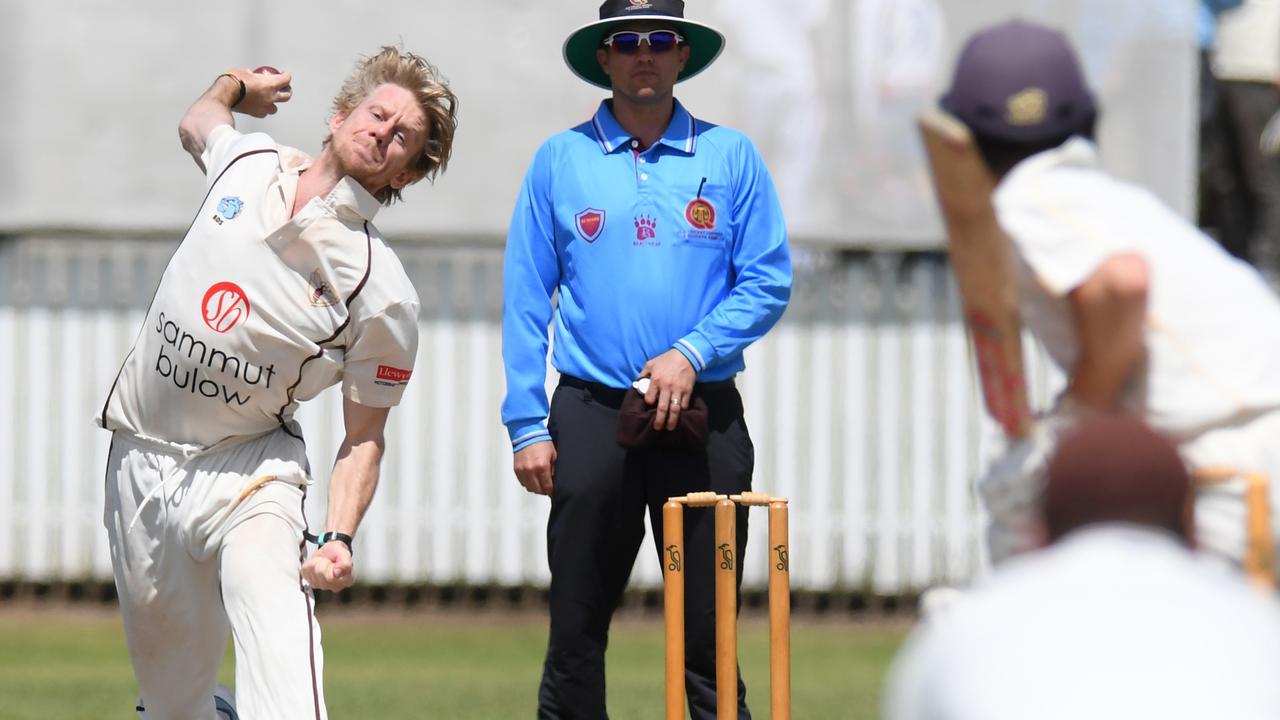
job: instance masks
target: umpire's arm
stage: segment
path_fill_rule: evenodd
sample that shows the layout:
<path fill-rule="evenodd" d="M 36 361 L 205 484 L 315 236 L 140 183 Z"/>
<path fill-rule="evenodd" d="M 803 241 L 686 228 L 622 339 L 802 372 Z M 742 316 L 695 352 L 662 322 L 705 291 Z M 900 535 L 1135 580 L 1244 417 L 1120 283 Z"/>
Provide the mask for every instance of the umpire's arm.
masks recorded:
<path fill-rule="evenodd" d="M 390 409 L 365 406 L 344 398 L 344 423 L 346 435 L 341 443 L 330 481 L 328 514 L 324 530 L 354 536 L 374 494 L 379 478 L 379 465 L 385 447 L 384 428 Z M 307 560 L 302 569 L 304 579 L 315 589 L 341 591 L 353 583 L 353 564 L 350 548 L 341 542 L 326 542 Z"/>
<path fill-rule="evenodd" d="M 732 258 L 734 273 L 732 289 L 694 329 L 677 341 L 673 348 L 683 354 L 699 375 L 710 366 L 724 358 L 741 353 L 775 325 L 789 303 L 793 280 L 788 235 L 781 208 L 771 177 L 754 147 L 743 137 L 733 150 L 735 172 L 733 205 L 731 211 L 734 230 Z"/>
<path fill-rule="evenodd" d="M 549 347 L 548 331 L 553 313 L 553 296 L 561 278 L 555 242 L 555 225 L 550 194 L 555 151 L 545 143 L 536 154 L 527 174 L 513 213 L 504 256 L 502 342 L 507 391 L 502 407 L 502 419 L 508 430 L 513 449 L 513 469 L 521 485 L 531 493 L 551 495 L 556 452 L 547 424 L 549 404 L 545 389 L 547 358 Z"/>

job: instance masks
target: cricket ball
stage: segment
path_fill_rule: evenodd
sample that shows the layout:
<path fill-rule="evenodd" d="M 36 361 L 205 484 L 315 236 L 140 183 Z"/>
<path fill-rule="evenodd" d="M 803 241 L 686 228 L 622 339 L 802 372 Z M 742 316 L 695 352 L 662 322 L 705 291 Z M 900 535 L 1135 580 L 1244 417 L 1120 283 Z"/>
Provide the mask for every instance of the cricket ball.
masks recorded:
<path fill-rule="evenodd" d="M 256 74 L 270 74 L 277 75 L 282 74 L 280 70 L 272 66 L 266 65 L 257 67 L 252 71 Z M 282 91 L 291 91 L 291 85 L 286 85 L 282 88 L 279 89 Z"/>

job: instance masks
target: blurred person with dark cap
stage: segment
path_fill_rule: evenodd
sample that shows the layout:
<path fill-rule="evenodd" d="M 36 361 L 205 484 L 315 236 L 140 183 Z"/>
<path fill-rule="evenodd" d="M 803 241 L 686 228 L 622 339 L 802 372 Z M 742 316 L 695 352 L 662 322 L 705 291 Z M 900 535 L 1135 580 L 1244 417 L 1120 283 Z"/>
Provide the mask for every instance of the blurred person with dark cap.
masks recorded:
<path fill-rule="evenodd" d="M 609 627 L 644 538 L 646 508 L 654 538 L 661 538 L 661 508 L 669 497 L 694 492 L 737 493 L 751 489 L 755 453 L 733 377 L 744 368 L 743 351 L 775 325 L 788 303 L 792 279 L 786 227 L 771 177 L 750 140 L 742 133 L 697 119 L 674 96 L 674 85 L 705 70 L 724 48 L 723 34 L 685 16 L 680 0 L 606 0 L 596 20 L 571 32 L 563 45 L 564 62 L 584 81 L 609 93 L 589 120 L 546 141 L 535 154 L 512 215 L 504 261 L 503 356 L 508 386 L 501 415 L 511 437 L 515 477 L 528 492 L 551 497 L 547 534 L 550 634 L 538 700 L 538 718 L 606 718 L 605 659 Z M 716 688 L 713 513 L 709 508 L 692 508 L 686 518 L 686 690 L 692 719 L 715 718 L 718 692 L 736 693 L 739 718 L 749 718 L 744 686 Z M 546 390 L 548 327 L 554 325 L 552 363 L 561 376 L 549 403 Z M 653 411 L 649 432 L 622 433 L 621 421 L 643 413 Z M 741 584 L 747 515 L 742 507 L 738 513 L 737 583 Z M 688 431 L 696 412 L 702 431 Z"/>
<path fill-rule="evenodd" d="M 1101 720 L 1138 718 L 1264 720 L 1280 713 L 1280 686 L 1273 677 L 1280 666 L 1280 602 L 1245 583 L 1241 577 L 1193 551 L 1194 532 L 1185 512 L 1193 490 L 1191 480 L 1175 447 L 1136 417 L 1118 414 L 1093 416 L 1067 432 L 1048 464 L 1042 506 L 1034 524 L 1039 549 L 1011 559 L 941 613 L 928 617 L 911 635 L 890 670 L 885 707 L 887 720 Z"/>
<path fill-rule="evenodd" d="M 1270 486 L 1252 494 L 1261 513 L 1275 507 L 1280 476 L 1280 303 L 1254 268 L 1234 258 L 1146 190 L 1108 175 L 1093 139 L 1099 111 L 1072 47 L 1061 32 L 1016 19 L 976 33 L 961 52 L 952 85 L 940 105 L 968 127 L 996 184 L 992 199 L 998 222 L 1012 242 L 1021 319 L 1068 376 L 1067 386 L 1049 413 L 1038 420 L 1029 439 L 1013 444 L 978 482 L 990 518 L 989 549 L 995 562 L 1034 544 L 1026 530 L 1039 502 L 1045 461 L 1057 435 L 1093 413 L 1124 410 L 1140 417 L 1174 441 L 1198 478 L 1212 476 L 1215 485 L 1200 490 L 1196 504 L 1197 535 L 1205 548 L 1236 563 L 1257 562 L 1254 573 L 1273 574 L 1275 557 L 1255 550 L 1272 546 L 1276 528 L 1255 526 L 1253 535 L 1246 534 L 1246 490 L 1252 482 Z"/>

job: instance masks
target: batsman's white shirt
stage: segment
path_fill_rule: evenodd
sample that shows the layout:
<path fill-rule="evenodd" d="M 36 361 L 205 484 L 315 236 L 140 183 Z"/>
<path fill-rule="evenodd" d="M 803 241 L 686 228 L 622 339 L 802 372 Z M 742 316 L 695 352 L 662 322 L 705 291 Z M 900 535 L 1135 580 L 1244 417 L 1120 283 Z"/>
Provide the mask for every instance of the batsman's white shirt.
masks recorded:
<path fill-rule="evenodd" d="M 889 673 L 885 717 L 889 720 L 1132 720 L 1137 718 L 1262 720 L 1276 717 L 1280 707 L 1280 684 L 1273 679 L 1280 664 L 1280 606 L 1239 577 L 1184 550 L 1168 534 L 1120 524 L 1082 528 L 1044 551 L 1012 558 L 985 581 L 920 626 L 904 646 Z"/>
<path fill-rule="evenodd" d="M 998 186 L 993 199 L 1000 224 L 1013 241 L 1022 319 L 1058 365 L 1071 372 L 1081 351 L 1067 294 L 1087 280 L 1110 256 L 1135 252 L 1146 260 L 1150 279 L 1144 337 L 1147 354 L 1143 370 L 1122 392 L 1121 404 L 1178 443 L 1183 457 L 1194 468 L 1228 468 L 1232 480 L 1197 493 L 1196 530 L 1200 546 L 1239 563 L 1245 552 L 1244 473 L 1261 472 L 1270 478 L 1273 514 L 1280 518 L 1280 302 L 1254 269 L 1233 257 L 1143 189 L 1109 177 L 1101 168 L 1095 144 L 1078 138 L 1019 163 Z M 992 520 L 989 542 L 993 557 L 1000 560 L 1008 543 L 996 540 L 1020 524 L 1016 517 L 1038 492 L 1037 465 L 1031 465 L 1029 477 L 1004 478 L 990 472 L 979 484 Z"/>
<path fill-rule="evenodd" d="M 1280 407 L 1280 302 L 1254 269 L 1233 257 L 1143 189 L 1112 178 L 1101 169 L 1095 145 L 1079 138 L 1020 163 L 999 185 L 993 198 L 1000 223 L 1015 245 L 1022 319 L 1057 364 L 1069 370 L 1074 367 L 1080 350 L 1067 294 L 1085 281 L 1107 258 L 1120 253 L 1138 253 L 1148 262 L 1150 282 L 1145 338 L 1148 355 L 1145 378 L 1125 389 L 1123 405 L 1179 440 L 1246 416 Z"/>
<path fill-rule="evenodd" d="M 396 406 L 410 377 L 417 348 L 419 300 L 399 261 L 371 224 L 379 202 L 353 179 L 346 177 L 325 197 L 313 199 L 290 219 L 299 175 L 312 161 L 303 152 L 276 144 L 267 134 L 242 134 L 227 125 L 212 131 L 203 157 L 210 190 L 190 229 L 166 269 L 137 340 L 109 394 L 100 423 L 105 429 L 124 429 L 136 435 L 205 448 L 284 427 L 299 403 L 341 380 L 344 396 L 364 406 Z"/>

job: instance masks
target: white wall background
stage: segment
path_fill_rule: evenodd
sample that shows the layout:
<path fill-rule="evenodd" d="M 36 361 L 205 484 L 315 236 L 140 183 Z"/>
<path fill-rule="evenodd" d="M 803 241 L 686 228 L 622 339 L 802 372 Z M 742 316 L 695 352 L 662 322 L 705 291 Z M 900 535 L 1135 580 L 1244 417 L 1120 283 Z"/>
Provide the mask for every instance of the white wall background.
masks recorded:
<path fill-rule="evenodd" d="M 454 163 L 433 189 L 414 188 L 406 204 L 380 215 L 380 228 L 394 238 L 501 239 L 525 168 L 543 138 L 587 119 L 603 94 L 571 76 L 559 54 L 568 31 L 596 18 L 597 0 L 538 2 L 503 0 L 384 0 L 376 4 L 354 0 L 227 0 L 210 6 L 160 0 L 5 0 L 0 6 L 0 85 L 6 101 L 0 127 L 0 233 L 59 228 L 176 233 L 185 227 L 202 179 L 177 143 L 176 124 L 188 105 L 223 69 L 270 64 L 293 72 L 295 97 L 276 117 L 241 125 L 269 131 L 284 143 L 315 151 L 323 135 L 329 100 L 357 57 L 398 41 L 437 62 L 462 101 Z M 1100 135 L 1106 164 L 1121 176 L 1141 181 L 1185 214 L 1193 207 L 1195 153 L 1194 0 L 687 0 L 687 15 L 719 26 L 729 36 L 725 54 L 711 69 L 678 88 L 678 95 L 698 116 L 746 130 L 758 144 L 777 181 L 794 238 L 836 246 L 938 246 L 941 236 L 913 118 L 949 82 L 952 64 L 964 38 L 976 28 L 1017 15 L 1058 26 L 1076 40 L 1104 107 Z"/>

